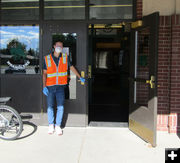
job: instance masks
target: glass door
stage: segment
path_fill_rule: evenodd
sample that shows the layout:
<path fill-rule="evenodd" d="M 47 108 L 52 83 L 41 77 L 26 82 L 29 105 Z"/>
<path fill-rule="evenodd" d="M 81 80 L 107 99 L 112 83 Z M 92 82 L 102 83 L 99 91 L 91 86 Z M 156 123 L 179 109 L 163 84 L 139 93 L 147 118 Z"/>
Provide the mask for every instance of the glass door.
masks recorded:
<path fill-rule="evenodd" d="M 48 24 L 44 24 L 43 31 L 43 54 L 44 56 L 49 54 L 53 52 L 53 45 L 56 41 L 60 41 L 63 42 L 63 47 L 64 45 L 63 51 L 67 53 L 69 55 L 69 59 L 72 65 L 77 69 L 80 74 L 86 78 L 86 73 L 87 75 L 86 68 L 86 58 L 87 53 L 86 49 L 87 45 L 87 28 L 85 24 L 78 23 L 74 24 L 68 23 L 56 23 L 50 24 L 46 23 Z M 87 124 L 87 84 L 82 85 L 78 78 L 77 78 L 75 74 L 69 70 L 69 80 L 68 84 L 65 89 L 65 103 L 64 122 L 63 120 L 64 125 L 69 126 L 86 126 Z M 43 108 L 45 113 L 47 108 L 46 103 L 46 98 L 47 97 L 43 96 Z"/>

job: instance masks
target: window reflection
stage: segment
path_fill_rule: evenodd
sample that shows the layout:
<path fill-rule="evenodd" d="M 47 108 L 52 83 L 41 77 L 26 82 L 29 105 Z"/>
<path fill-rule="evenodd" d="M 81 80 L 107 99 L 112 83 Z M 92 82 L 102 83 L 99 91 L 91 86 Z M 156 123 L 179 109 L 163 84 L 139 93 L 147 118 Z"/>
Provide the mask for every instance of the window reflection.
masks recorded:
<path fill-rule="evenodd" d="M 122 66 L 122 59 L 124 52 L 122 50 L 116 49 L 112 49 L 110 50 L 106 50 L 108 51 L 102 50 L 100 50 L 96 51 L 95 58 L 94 57 L 95 61 L 95 68 L 98 69 L 106 69 L 110 70 L 115 71 L 119 70 L 120 66 Z"/>
<path fill-rule="evenodd" d="M 0 49 L 1 69 L 1 74 L 12 74 L 16 73 L 29 74 L 35 74 L 39 73 L 39 26 L 1 26 L 0 29 Z"/>
<path fill-rule="evenodd" d="M 107 69 L 107 53 L 109 52 L 105 51 L 99 51 L 101 52 L 96 52 L 96 68 Z"/>
<path fill-rule="evenodd" d="M 39 0 L 1 0 L 1 9 L 2 20 L 6 21 L 11 20 L 38 20 L 39 18 Z"/>
<path fill-rule="evenodd" d="M 135 87 L 135 98 L 134 102 L 138 104 L 143 106 L 148 107 L 149 94 L 150 90 L 149 84 L 146 84 L 145 81 L 149 79 L 149 66 L 150 66 L 149 62 L 150 48 L 149 50 L 150 44 L 150 39 L 149 41 L 150 35 L 150 31 L 149 27 L 148 27 L 141 30 L 136 33 L 137 41 L 137 52 L 135 58 L 136 58 L 135 71 L 136 76 L 135 77 L 140 79 L 143 81 L 136 82 Z"/>
<path fill-rule="evenodd" d="M 84 19 L 85 17 L 85 0 L 52 0 L 45 0 L 44 3 L 44 9 L 45 19 L 48 20 L 66 19 Z"/>
<path fill-rule="evenodd" d="M 90 19 L 132 19 L 133 15 L 133 0 L 118 0 L 120 1 L 114 0 L 109 0 L 111 1 L 105 0 L 90 0 Z"/>

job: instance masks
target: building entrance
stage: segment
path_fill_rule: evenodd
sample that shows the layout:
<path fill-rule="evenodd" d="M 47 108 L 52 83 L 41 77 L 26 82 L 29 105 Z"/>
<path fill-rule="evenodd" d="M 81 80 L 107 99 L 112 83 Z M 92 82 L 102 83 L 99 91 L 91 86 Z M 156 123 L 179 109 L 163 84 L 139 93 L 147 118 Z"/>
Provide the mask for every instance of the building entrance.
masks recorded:
<path fill-rule="evenodd" d="M 157 97 L 157 73 L 158 43 L 158 23 L 159 13 L 153 13 L 153 14 L 143 17 L 143 19 L 129 24 L 131 24 L 130 28 L 122 23 L 117 25 L 110 24 L 102 25 L 91 24 L 89 31 L 89 46 L 90 44 L 89 53 L 89 59 L 88 76 L 90 80 L 89 83 L 89 123 L 93 125 L 104 124 L 99 122 L 123 122 L 128 123 L 129 129 L 146 141 L 152 144 L 152 146 L 156 146 Z"/>
<path fill-rule="evenodd" d="M 89 122 L 93 121 L 114 122 L 123 122 L 127 123 L 128 121 L 129 94 L 129 86 L 128 82 L 129 72 L 129 66 L 130 44 L 130 34 L 129 27 L 130 23 L 121 23 L 119 24 L 93 24 L 89 25 L 89 71 L 91 74 L 89 82 Z"/>

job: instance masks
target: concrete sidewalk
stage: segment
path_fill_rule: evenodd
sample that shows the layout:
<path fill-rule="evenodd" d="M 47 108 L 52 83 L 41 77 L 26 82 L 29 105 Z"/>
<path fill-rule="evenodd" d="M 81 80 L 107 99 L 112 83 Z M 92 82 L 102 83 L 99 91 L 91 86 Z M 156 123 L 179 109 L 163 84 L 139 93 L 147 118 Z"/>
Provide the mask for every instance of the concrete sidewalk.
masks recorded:
<path fill-rule="evenodd" d="M 48 135 L 47 132 L 48 127 L 44 126 L 38 126 L 37 131 L 33 134 L 27 137 L 22 138 L 33 132 L 34 128 L 28 125 L 24 125 L 24 130 L 21 136 L 21 139 L 13 141 L 8 141 L 0 140 L 0 162 L 3 163 L 153 163 L 165 163 L 165 148 L 180 148 L 180 141 L 179 137 L 175 134 L 169 134 L 161 132 L 157 133 L 157 148 L 152 148 L 145 142 L 126 128 L 98 127 L 88 127 L 84 128 L 78 127 L 68 127 L 64 128 L 64 132 L 63 136 L 57 136 L 56 134 Z"/>

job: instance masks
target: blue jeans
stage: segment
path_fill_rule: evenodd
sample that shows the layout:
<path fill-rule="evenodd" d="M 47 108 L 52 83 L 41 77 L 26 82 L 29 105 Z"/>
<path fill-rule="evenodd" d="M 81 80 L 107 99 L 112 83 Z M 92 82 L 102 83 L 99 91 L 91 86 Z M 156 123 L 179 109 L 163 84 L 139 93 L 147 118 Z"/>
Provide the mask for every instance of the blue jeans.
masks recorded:
<path fill-rule="evenodd" d="M 47 87 L 49 91 L 49 93 L 47 97 L 47 101 L 48 109 L 47 107 L 48 121 L 49 125 L 54 124 L 54 112 L 55 98 L 56 100 L 57 106 L 56 121 L 56 125 L 61 126 L 62 121 L 63 117 L 64 109 L 64 101 L 65 97 L 64 90 L 64 86 L 60 86 L 57 85 L 53 86 Z"/>

